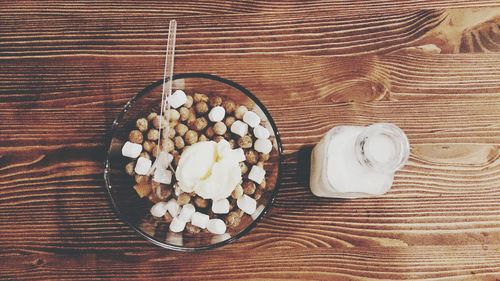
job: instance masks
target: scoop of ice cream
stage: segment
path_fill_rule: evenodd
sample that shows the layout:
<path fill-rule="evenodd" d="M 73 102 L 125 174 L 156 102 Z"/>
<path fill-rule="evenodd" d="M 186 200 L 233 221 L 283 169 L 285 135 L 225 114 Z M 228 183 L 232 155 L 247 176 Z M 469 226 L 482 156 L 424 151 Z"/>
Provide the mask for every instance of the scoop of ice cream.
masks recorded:
<path fill-rule="evenodd" d="M 210 141 L 204 141 L 192 145 L 184 151 L 181 155 L 178 166 L 176 169 L 176 177 L 182 190 L 185 192 L 192 192 L 196 184 L 201 180 L 210 176 L 212 167 L 217 157 L 217 143 Z"/>
<path fill-rule="evenodd" d="M 190 192 L 194 191 L 200 196 L 205 199 L 219 200 L 228 197 L 241 180 L 241 171 L 238 160 L 231 151 L 229 144 L 224 140 L 218 143 L 211 141 L 203 141 L 192 145 L 182 153 L 176 171 L 176 175 L 179 185 L 184 192 Z"/>

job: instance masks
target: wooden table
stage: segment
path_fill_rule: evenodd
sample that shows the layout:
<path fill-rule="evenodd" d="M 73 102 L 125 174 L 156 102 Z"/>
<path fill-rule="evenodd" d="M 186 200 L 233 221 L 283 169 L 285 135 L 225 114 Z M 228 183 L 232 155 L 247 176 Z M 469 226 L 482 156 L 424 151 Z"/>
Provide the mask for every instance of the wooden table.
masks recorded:
<path fill-rule="evenodd" d="M 260 0 L 245 1 L 189 2 L 179 0 L 166 2 L 120 1 L 1 1 L 0 12 L 0 280 L 152 279 L 193 280 L 400 280 L 500 280 L 500 6 L 497 1 L 349 1 L 279 2 L 274 5 Z M 216 250 L 193 254 L 168 251 L 149 244 L 118 219 L 109 204 L 103 184 L 104 138 L 121 107 L 146 85 L 162 77 L 164 48 L 169 21 L 175 17 L 179 22 L 175 72 L 205 72 L 219 75 L 244 85 L 266 105 L 278 124 L 286 155 L 282 185 L 273 211 L 250 233 L 237 242 Z M 307 152 L 331 127 L 342 124 L 367 125 L 376 122 L 393 122 L 406 131 L 412 146 L 409 164 L 398 173 L 392 190 L 381 198 L 353 200 L 318 199 L 308 189 Z"/>

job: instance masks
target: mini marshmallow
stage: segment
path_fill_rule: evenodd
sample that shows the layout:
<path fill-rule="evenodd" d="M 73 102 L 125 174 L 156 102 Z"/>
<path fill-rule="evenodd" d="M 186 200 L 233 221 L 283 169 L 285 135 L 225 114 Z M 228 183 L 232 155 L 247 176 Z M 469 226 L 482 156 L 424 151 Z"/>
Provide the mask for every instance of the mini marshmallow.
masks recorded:
<path fill-rule="evenodd" d="M 263 168 L 254 165 L 251 169 L 249 174 L 248 175 L 248 179 L 249 179 L 257 183 L 257 184 L 261 184 L 265 177 L 266 172 L 265 171 Z"/>
<path fill-rule="evenodd" d="M 183 231 L 186 225 L 186 222 L 181 219 L 175 216 L 171 222 L 169 227 L 170 231 L 175 232 L 179 232 Z"/>
<path fill-rule="evenodd" d="M 172 217 L 177 217 L 181 209 L 179 205 L 175 199 L 170 199 L 165 205 L 165 209 L 169 212 Z"/>
<path fill-rule="evenodd" d="M 252 213 L 251 216 L 252 219 L 255 220 L 258 218 L 264 209 L 264 205 L 260 205 L 256 208 L 255 212 Z"/>
<path fill-rule="evenodd" d="M 148 172 L 148 176 L 149 175 L 156 171 L 157 167 L 159 169 L 163 168 L 164 169 L 168 169 L 168 168 L 170 164 L 173 160 L 173 155 L 169 153 L 162 151 L 153 163 Z"/>
<path fill-rule="evenodd" d="M 163 217 L 166 213 L 167 211 L 165 207 L 165 202 L 158 202 L 151 207 L 150 212 L 154 217 Z"/>
<path fill-rule="evenodd" d="M 270 137 L 270 133 L 269 130 L 264 127 L 260 125 L 253 129 L 253 133 L 256 138 L 261 139 L 267 139 Z"/>
<path fill-rule="evenodd" d="M 220 219 L 211 219 L 207 224 L 207 228 L 210 233 L 217 234 L 224 234 L 226 231 L 226 226 L 224 222 Z"/>
<path fill-rule="evenodd" d="M 236 160 L 239 162 L 245 161 L 246 159 L 245 153 L 243 149 L 241 148 L 236 148 L 238 149 L 233 149 L 231 152 L 231 156 Z"/>
<path fill-rule="evenodd" d="M 216 106 L 212 108 L 208 115 L 210 121 L 214 122 L 218 122 L 223 120 L 225 116 L 225 109 L 221 106 Z"/>
<path fill-rule="evenodd" d="M 249 196 L 245 194 L 244 195 L 237 199 L 237 206 L 246 213 L 249 214 L 253 214 L 256 210 L 256 200 Z"/>
<path fill-rule="evenodd" d="M 149 171 L 151 167 L 152 163 L 152 161 L 151 160 L 144 157 L 140 157 L 137 161 L 134 171 L 139 175 L 146 175 Z"/>
<path fill-rule="evenodd" d="M 251 111 L 247 111 L 243 116 L 243 121 L 249 125 L 250 127 L 254 128 L 260 124 L 261 120 L 260 118 L 255 112 Z"/>
<path fill-rule="evenodd" d="M 230 130 L 235 134 L 236 134 L 242 137 L 246 135 L 248 132 L 248 125 L 245 123 L 239 120 L 236 120 L 231 126 Z"/>
<path fill-rule="evenodd" d="M 212 204 L 212 209 L 213 213 L 218 214 L 225 214 L 229 213 L 230 207 L 229 201 L 226 199 L 220 199 L 222 200 L 213 201 Z"/>
<path fill-rule="evenodd" d="M 175 92 L 168 97 L 168 102 L 170 106 L 171 107 L 175 109 L 181 106 L 187 101 L 187 97 L 183 90 L 176 90 Z"/>
<path fill-rule="evenodd" d="M 191 221 L 192 217 L 192 216 L 195 212 L 196 211 L 194 206 L 191 204 L 187 204 L 183 206 L 178 217 L 180 219 L 186 222 L 187 222 Z"/>
<path fill-rule="evenodd" d="M 142 145 L 135 143 L 133 143 L 128 141 L 123 145 L 122 150 L 122 155 L 126 157 L 132 158 L 136 159 L 135 158 L 139 157 L 139 156 L 142 151 Z"/>
<path fill-rule="evenodd" d="M 192 216 L 191 219 L 191 223 L 196 226 L 202 228 L 200 229 L 205 229 L 210 219 L 208 215 L 199 212 L 195 212 Z"/>
<path fill-rule="evenodd" d="M 254 147 L 256 151 L 266 154 L 270 152 L 271 152 L 273 145 L 272 147 L 272 142 L 268 139 L 257 139 L 254 144 Z"/>
<path fill-rule="evenodd" d="M 157 168 L 154 173 L 153 180 L 156 182 L 166 184 L 170 184 L 172 179 L 172 173 L 171 171 L 166 169 L 167 168 Z"/>

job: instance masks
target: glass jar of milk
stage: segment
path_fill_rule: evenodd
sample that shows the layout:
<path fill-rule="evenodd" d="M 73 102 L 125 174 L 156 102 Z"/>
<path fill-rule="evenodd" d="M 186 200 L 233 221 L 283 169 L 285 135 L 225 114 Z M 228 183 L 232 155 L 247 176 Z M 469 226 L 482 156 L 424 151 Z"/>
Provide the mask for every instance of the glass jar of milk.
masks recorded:
<path fill-rule="evenodd" d="M 314 195 L 322 197 L 355 198 L 375 196 L 384 194 L 391 188 L 395 172 L 403 167 L 408 160 L 410 147 L 407 137 L 402 130 L 393 124 L 385 123 L 378 123 L 367 127 L 357 126 L 340 126 L 332 128 L 315 147 L 312 153 L 310 187 Z"/>

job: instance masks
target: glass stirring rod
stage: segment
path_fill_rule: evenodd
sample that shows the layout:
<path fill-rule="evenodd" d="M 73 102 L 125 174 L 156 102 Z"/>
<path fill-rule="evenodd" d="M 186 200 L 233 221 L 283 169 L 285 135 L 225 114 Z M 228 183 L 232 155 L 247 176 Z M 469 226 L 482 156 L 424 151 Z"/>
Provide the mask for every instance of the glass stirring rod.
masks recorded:
<path fill-rule="evenodd" d="M 174 62 L 177 23 L 176 20 L 170 20 L 169 27 L 167 43 L 165 55 L 165 59 L 163 81 L 161 102 L 160 107 L 159 132 L 159 136 L 158 145 L 161 149 L 160 153 L 150 169 L 149 174 L 153 173 L 156 168 L 160 162 L 166 161 L 170 167 L 173 173 L 176 173 L 172 166 L 165 151 L 165 147 L 162 148 L 161 144 L 162 136 L 162 124 L 164 112 L 166 106 L 166 111 L 165 115 L 166 119 L 166 124 L 165 128 L 167 137 L 169 135 L 170 125 L 169 127 L 170 117 L 170 104 L 168 103 L 168 99 L 172 92 L 172 85 Z"/>

